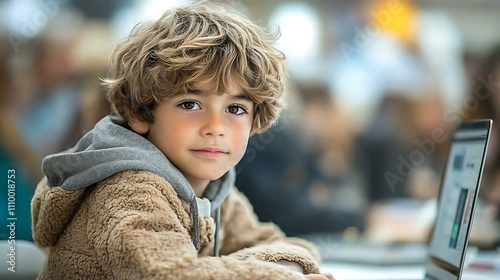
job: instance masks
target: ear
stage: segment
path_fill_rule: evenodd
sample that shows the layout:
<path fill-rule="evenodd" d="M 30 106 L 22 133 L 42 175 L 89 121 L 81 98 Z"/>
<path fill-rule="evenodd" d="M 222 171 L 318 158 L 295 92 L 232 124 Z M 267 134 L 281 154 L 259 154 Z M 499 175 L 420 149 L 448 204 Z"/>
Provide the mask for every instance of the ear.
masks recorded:
<path fill-rule="evenodd" d="M 133 115 L 134 114 L 130 114 L 128 118 L 128 123 L 132 130 L 137 133 L 143 135 L 149 132 L 150 126 L 148 122 L 141 120 Z"/>

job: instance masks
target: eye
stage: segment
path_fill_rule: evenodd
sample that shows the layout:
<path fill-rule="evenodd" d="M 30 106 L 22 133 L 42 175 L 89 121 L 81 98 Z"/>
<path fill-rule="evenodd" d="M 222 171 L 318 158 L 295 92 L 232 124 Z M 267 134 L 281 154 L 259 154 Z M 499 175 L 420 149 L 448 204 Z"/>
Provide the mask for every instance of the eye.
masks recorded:
<path fill-rule="evenodd" d="M 201 108 L 198 102 L 193 100 L 187 100 L 180 102 L 177 106 L 182 109 L 188 111 L 193 110 L 200 110 Z"/>
<path fill-rule="evenodd" d="M 232 114 L 238 115 L 245 114 L 247 113 L 247 109 L 243 105 L 239 105 L 237 104 L 235 105 L 231 105 L 227 107 L 226 111 Z"/>

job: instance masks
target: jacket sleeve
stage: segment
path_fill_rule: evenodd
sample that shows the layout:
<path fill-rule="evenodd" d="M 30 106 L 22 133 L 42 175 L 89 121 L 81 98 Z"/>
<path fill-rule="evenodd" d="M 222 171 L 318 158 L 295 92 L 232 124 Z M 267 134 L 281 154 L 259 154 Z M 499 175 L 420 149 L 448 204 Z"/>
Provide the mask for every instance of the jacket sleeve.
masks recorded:
<path fill-rule="evenodd" d="M 271 262 L 291 262 L 299 264 L 302 267 L 305 274 L 314 273 L 319 273 L 319 264 L 320 258 L 316 248 L 307 241 L 297 238 L 287 238 L 283 232 L 273 223 L 263 223 L 259 222 L 254 212 L 252 207 L 245 196 L 234 187 L 221 207 L 221 217 L 223 233 L 223 239 L 221 243 L 221 255 L 228 255 L 242 260 L 249 259 L 258 259 Z"/>
<path fill-rule="evenodd" d="M 304 279 L 304 276 L 273 263 L 268 263 L 255 259 L 249 259 L 243 260 L 229 256 L 215 257 L 199 257 L 182 219 L 190 218 L 186 216 L 179 217 L 177 210 L 181 207 L 179 202 L 169 198 L 176 195 L 173 190 L 154 187 L 158 184 L 166 184 L 158 178 L 140 179 L 133 176 L 124 176 L 119 174 L 109 179 L 89 197 L 90 204 L 88 216 L 90 217 L 87 227 L 87 236 L 95 249 L 97 258 L 104 272 L 116 279 L 269 279 Z"/>

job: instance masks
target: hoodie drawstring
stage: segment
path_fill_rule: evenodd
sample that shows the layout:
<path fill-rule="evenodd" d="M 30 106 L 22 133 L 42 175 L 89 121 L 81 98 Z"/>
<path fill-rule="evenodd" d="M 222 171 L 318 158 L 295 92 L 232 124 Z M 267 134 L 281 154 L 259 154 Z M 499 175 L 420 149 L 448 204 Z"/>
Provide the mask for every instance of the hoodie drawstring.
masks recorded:
<path fill-rule="evenodd" d="M 197 204 L 196 199 L 196 197 L 193 197 L 190 202 L 190 206 L 192 211 L 193 211 L 193 229 L 192 233 L 193 243 L 197 251 L 200 249 L 200 245 L 199 228 L 199 222 L 198 220 L 199 216 Z"/>
<path fill-rule="evenodd" d="M 220 242 L 219 232 L 220 218 L 220 207 L 218 207 L 215 211 L 215 224 L 214 249 L 214 256 L 218 257 L 219 256 Z"/>

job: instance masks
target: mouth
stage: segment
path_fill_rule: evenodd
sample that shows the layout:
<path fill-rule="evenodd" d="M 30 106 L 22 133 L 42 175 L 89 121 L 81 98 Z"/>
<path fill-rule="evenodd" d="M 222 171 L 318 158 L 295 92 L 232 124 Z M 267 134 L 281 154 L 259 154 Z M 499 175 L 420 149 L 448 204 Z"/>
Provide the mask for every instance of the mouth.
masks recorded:
<path fill-rule="evenodd" d="M 218 158 L 228 154 L 230 153 L 220 148 L 208 147 L 204 147 L 206 148 L 195 149 L 191 149 L 191 151 L 195 153 L 198 156 L 205 158 Z"/>

